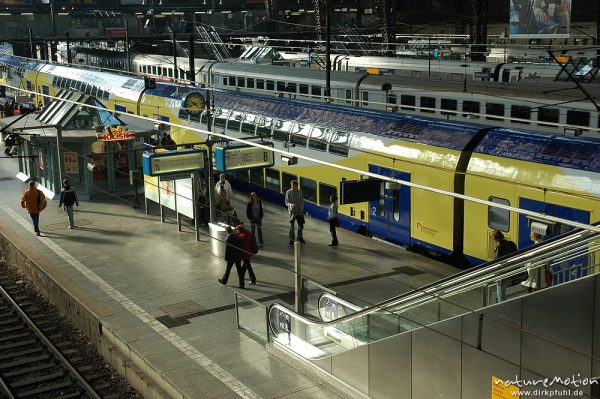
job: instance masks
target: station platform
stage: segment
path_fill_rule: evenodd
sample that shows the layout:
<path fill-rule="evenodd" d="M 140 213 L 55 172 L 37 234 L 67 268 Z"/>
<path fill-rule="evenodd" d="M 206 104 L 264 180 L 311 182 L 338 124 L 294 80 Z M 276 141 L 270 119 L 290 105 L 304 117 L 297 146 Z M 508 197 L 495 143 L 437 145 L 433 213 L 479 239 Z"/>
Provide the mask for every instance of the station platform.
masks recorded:
<path fill-rule="evenodd" d="M 211 253 L 211 238 L 204 227 L 198 242 L 192 226 L 185 223 L 180 232 L 173 217 L 161 223 L 158 205 L 151 206 L 148 213 L 132 207 L 132 198 L 115 197 L 107 200 L 83 201 L 75 209 L 75 229 L 68 230 L 66 216 L 56 200 L 50 202 L 40 218 L 41 237 L 35 237 L 28 213 L 20 207 L 19 198 L 27 186 L 14 177 L 18 170 L 17 159 L 1 159 L 0 164 L 0 238 L 3 252 L 31 276 L 42 291 L 68 315 L 83 332 L 97 342 L 102 354 L 147 397 L 208 398 L 338 398 L 338 394 L 268 352 L 263 341 L 237 327 L 234 291 L 237 287 L 237 276 L 234 269 L 227 287 L 216 281 L 224 273 L 225 261 Z M 459 271 L 452 267 L 370 238 L 339 229 L 339 247 L 329 247 L 328 224 L 307 217 L 304 233 L 306 243 L 301 247 L 302 275 L 328 287 L 334 287 L 338 295 L 355 303 L 372 304 Z M 246 284 L 243 294 L 266 306 L 276 301 L 294 307 L 294 247 L 289 245 L 287 209 L 264 202 L 265 216 L 263 220 L 264 246 L 251 260 L 258 281 L 255 286 Z M 244 213 L 245 194 L 237 191 L 233 204 L 241 217 Z"/>

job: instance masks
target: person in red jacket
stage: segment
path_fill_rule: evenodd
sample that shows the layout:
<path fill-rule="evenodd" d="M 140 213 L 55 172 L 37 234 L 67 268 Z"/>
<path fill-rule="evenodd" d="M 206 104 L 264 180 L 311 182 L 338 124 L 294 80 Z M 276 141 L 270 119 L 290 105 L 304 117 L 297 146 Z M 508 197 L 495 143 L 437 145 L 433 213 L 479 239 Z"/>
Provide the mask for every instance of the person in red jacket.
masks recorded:
<path fill-rule="evenodd" d="M 39 227 L 39 218 L 40 212 L 44 209 L 46 204 L 46 200 L 45 196 L 42 191 L 38 190 L 36 187 L 36 181 L 29 181 L 29 189 L 25 191 L 22 195 L 20 199 L 21 206 L 27 210 L 32 220 L 33 224 L 34 230 L 39 237 L 41 234 Z"/>
<path fill-rule="evenodd" d="M 247 269 L 248 271 L 251 285 L 256 285 L 256 277 L 253 271 L 251 264 L 250 259 L 252 255 L 252 241 L 256 239 L 254 237 L 250 232 L 244 228 L 243 224 L 236 225 L 236 230 L 238 235 L 242 241 L 242 249 L 241 253 L 242 263 L 242 280 L 245 275 Z"/>

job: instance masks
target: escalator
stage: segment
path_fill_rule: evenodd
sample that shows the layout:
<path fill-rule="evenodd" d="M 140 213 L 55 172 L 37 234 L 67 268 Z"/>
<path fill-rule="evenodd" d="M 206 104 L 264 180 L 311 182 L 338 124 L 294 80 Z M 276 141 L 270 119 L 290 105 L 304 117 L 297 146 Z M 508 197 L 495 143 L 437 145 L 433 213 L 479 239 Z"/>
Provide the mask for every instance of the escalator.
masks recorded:
<path fill-rule="evenodd" d="M 484 264 L 374 305 L 362 308 L 327 292 L 321 295 L 318 302 L 318 318 L 298 314 L 277 303 L 270 307 L 268 320 L 273 345 L 307 360 L 316 361 L 333 357 L 363 346 L 453 318 L 475 312 L 482 312 L 490 306 L 498 304 L 496 292 L 500 286 L 506 290 L 506 301 L 529 295 L 528 288 L 519 283 L 526 277 L 542 286 L 548 271 L 555 270 L 550 286 L 555 286 L 569 281 L 596 274 L 600 271 L 600 233 L 588 231 L 576 230 L 532 247 L 527 248 L 501 259 Z"/>

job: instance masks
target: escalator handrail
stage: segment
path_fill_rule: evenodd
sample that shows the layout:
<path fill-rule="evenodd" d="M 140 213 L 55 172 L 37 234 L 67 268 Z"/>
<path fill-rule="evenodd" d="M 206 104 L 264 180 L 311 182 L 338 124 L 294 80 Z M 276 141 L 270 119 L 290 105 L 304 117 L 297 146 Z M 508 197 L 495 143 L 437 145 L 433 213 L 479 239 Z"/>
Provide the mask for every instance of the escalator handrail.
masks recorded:
<path fill-rule="evenodd" d="M 562 248 L 572 242 L 579 243 L 583 237 L 590 239 L 600 236 L 600 233 L 585 231 L 580 228 L 564 235 L 556 237 L 540 244 L 533 248 L 529 247 L 501 258 L 447 277 L 425 286 L 389 299 L 368 307 L 363 308 L 357 312 L 329 321 L 315 321 L 298 314 L 278 303 L 272 304 L 269 308 L 269 327 L 276 336 L 277 332 L 273 329 L 272 318 L 273 311 L 277 309 L 306 324 L 313 326 L 328 327 L 343 323 L 349 322 L 369 314 L 385 310 L 391 306 L 395 306 L 402 302 L 417 299 L 424 295 L 432 296 L 441 289 L 448 289 L 450 286 L 442 287 L 456 279 L 467 280 L 474 277 L 483 277 L 487 274 L 498 274 L 498 271 L 509 271 L 516 275 L 516 269 L 528 267 L 523 261 L 522 255 L 533 250 L 542 253 Z"/>

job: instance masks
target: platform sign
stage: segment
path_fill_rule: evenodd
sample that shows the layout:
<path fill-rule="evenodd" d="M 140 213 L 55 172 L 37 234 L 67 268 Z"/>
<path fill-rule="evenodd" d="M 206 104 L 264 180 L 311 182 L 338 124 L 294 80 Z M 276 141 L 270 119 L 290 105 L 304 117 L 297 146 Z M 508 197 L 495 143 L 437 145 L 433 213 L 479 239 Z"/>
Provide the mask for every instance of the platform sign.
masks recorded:
<path fill-rule="evenodd" d="M 163 176 L 175 174 L 189 173 L 197 171 L 204 168 L 205 162 L 205 151 L 200 149 L 190 149 L 186 150 L 171 151 L 156 153 L 144 153 L 142 156 L 142 165 L 144 174 L 151 176 Z"/>
<path fill-rule="evenodd" d="M 274 166 L 274 161 L 273 152 L 265 149 L 248 145 L 228 145 L 230 146 L 218 147 L 215 148 L 215 164 L 217 169 L 225 172 L 246 169 L 252 169 L 270 167 Z M 259 144 L 273 147 L 273 142 L 263 142 Z"/>

